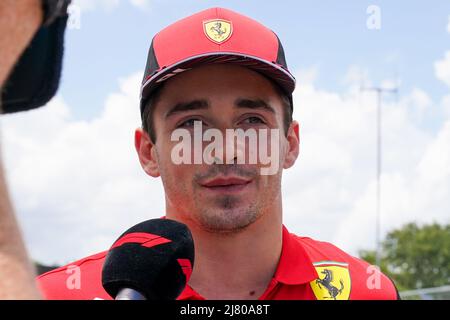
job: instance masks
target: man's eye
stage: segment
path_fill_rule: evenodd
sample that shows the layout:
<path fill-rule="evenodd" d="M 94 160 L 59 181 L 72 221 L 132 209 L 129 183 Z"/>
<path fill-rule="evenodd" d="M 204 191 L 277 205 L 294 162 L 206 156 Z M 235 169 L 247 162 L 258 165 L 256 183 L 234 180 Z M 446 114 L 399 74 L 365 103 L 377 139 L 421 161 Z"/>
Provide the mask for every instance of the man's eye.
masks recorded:
<path fill-rule="evenodd" d="M 200 122 L 201 124 L 202 120 L 196 118 L 192 118 L 192 119 L 185 120 L 185 121 L 181 123 L 177 126 L 178 128 L 183 127 L 194 127 L 195 122 Z"/>
<path fill-rule="evenodd" d="M 246 118 L 243 122 L 246 124 L 264 124 L 265 122 L 261 118 L 254 116 Z"/>

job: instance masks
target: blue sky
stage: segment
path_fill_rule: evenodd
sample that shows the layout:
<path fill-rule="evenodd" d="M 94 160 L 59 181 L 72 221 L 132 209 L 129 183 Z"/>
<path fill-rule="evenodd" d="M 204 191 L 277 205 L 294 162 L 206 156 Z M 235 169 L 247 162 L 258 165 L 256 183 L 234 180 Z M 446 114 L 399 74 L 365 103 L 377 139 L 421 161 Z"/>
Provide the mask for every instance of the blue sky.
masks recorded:
<path fill-rule="evenodd" d="M 82 10 L 81 28 L 68 30 L 61 93 L 70 105 L 76 106 L 73 110 L 74 117 L 88 120 L 99 113 L 106 95 L 118 87 L 117 79 L 144 68 L 149 45 L 154 34 L 164 27 L 181 18 L 212 6 L 222 6 L 253 17 L 277 32 L 283 42 L 289 66 L 293 71 L 306 69 L 315 66 L 320 72 L 315 85 L 325 89 L 337 91 L 345 90 L 343 79 L 350 65 L 356 65 L 368 71 L 371 80 L 376 83 L 388 78 L 401 77 L 401 92 L 407 92 L 417 86 L 426 91 L 433 98 L 437 98 L 449 90 L 445 85 L 435 78 L 431 62 L 441 57 L 444 50 L 448 48 L 450 40 L 445 28 L 450 10 L 450 3 L 445 0 L 434 1 L 432 6 L 422 1 L 304 1 L 279 1 L 276 8 L 272 1 L 194 1 L 190 0 L 174 1 L 150 0 L 147 10 L 132 5 L 127 1 L 122 1 L 113 9 L 100 5 L 94 10 Z M 381 30 L 366 29 L 367 7 L 373 3 L 381 8 Z"/>

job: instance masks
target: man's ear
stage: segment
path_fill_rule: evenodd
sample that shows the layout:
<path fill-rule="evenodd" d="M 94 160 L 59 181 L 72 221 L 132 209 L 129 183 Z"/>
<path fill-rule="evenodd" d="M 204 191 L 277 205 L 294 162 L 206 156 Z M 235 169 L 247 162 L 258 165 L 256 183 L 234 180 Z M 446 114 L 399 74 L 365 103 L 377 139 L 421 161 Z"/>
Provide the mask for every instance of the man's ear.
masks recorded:
<path fill-rule="evenodd" d="M 147 132 L 146 132 L 141 128 L 137 128 L 135 131 L 135 147 L 138 154 L 139 160 L 142 167 L 147 174 L 153 177 L 160 177 L 159 167 L 157 162 L 156 151 L 155 146 L 151 140 Z"/>
<path fill-rule="evenodd" d="M 289 168 L 294 165 L 295 162 L 298 157 L 300 148 L 299 145 L 300 140 L 299 135 L 299 124 L 298 122 L 294 120 L 290 125 L 286 139 L 287 139 L 287 146 L 285 152 L 285 157 L 283 165 L 284 170 L 285 169 Z"/>

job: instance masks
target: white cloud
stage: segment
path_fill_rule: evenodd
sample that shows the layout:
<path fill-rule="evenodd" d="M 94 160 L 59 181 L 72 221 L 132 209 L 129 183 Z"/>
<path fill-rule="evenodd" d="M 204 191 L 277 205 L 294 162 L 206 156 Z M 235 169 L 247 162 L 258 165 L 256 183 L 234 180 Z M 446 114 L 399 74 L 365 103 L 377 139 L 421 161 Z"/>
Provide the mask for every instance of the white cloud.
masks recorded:
<path fill-rule="evenodd" d="M 95 10 L 100 9 L 108 11 L 115 9 L 121 4 L 121 0 L 73 0 L 73 4 L 79 6 L 82 11 L 91 11 Z M 127 0 L 126 2 L 140 9 L 145 9 L 149 8 L 150 4 L 150 0 Z"/>
<path fill-rule="evenodd" d="M 319 71 L 319 67 L 318 65 L 314 65 L 314 66 L 300 70 L 296 73 L 296 79 L 297 85 L 313 85 L 317 77 Z"/>
<path fill-rule="evenodd" d="M 111 10 L 115 8 L 119 5 L 120 1 L 121 0 L 73 0 L 72 4 L 80 7 L 82 11 L 92 11 L 100 8 L 104 10 Z"/>
<path fill-rule="evenodd" d="M 442 99 L 441 104 L 442 110 L 443 108 L 443 113 L 446 118 L 450 119 L 450 95 L 445 95 Z"/>
<path fill-rule="evenodd" d="M 300 158 L 293 168 L 285 172 L 283 179 L 285 222 L 293 232 L 334 243 L 355 254 L 361 248 L 373 248 L 375 239 L 376 137 L 376 96 L 372 93 L 362 93 L 351 89 L 361 71 L 353 65 L 348 72 L 349 92 L 341 94 L 320 90 L 311 85 L 298 87 L 294 96 L 295 111 L 293 116 L 300 121 Z M 450 120 L 442 126 L 436 135 L 421 127 L 421 119 L 431 108 L 433 102 L 426 92 L 416 87 L 396 103 L 389 99 L 383 99 L 383 116 L 382 129 L 383 145 L 382 208 L 381 224 L 383 233 L 410 221 L 425 222 L 449 222 L 450 214 L 450 180 L 446 168 L 450 168 L 448 128 Z"/>
<path fill-rule="evenodd" d="M 348 69 L 347 73 L 345 75 L 342 80 L 342 83 L 348 85 L 357 86 L 357 88 L 363 87 L 370 86 L 370 81 L 368 73 L 368 70 L 361 67 L 357 65 L 353 65 L 348 68 Z"/>
<path fill-rule="evenodd" d="M 444 58 L 441 60 L 436 61 L 434 64 L 435 76 L 440 80 L 450 87 L 450 51 L 446 51 Z"/>
<path fill-rule="evenodd" d="M 409 115 L 415 122 L 420 123 L 424 118 L 424 114 L 432 108 L 432 101 L 429 95 L 424 91 L 419 88 L 413 88 L 407 97 L 403 98 L 403 104 L 410 106 Z"/>
<path fill-rule="evenodd" d="M 450 33 L 450 14 L 448 17 L 447 32 Z"/>
<path fill-rule="evenodd" d="M 130 3 L 136 7 L 142 9 L 148 9 L 150 5 L 150 1 L 148 0 L 130 0 Z"/>
<path fill-rule="evenodd" d="M 140 167 L 134 147 L 134 129 L 140 125 L 138 93 L 142 72 L 121 81 L 120 91 L 109 96 L 106 100 L 102 114 L 91 121 L 76 121 L 71 118 L 70 109 L 60 97 L 54 99 L 46 107 L 30 112 L 2 117 L 2 134 L 3 154 L 14 201 L 28 245 L 33 257 L 41 261 L 62 263 L 107 249 L 122 232 L 135 223 L 151 218 L 164 215 L 163 193 L 160 180 L 147 177 Z"/>

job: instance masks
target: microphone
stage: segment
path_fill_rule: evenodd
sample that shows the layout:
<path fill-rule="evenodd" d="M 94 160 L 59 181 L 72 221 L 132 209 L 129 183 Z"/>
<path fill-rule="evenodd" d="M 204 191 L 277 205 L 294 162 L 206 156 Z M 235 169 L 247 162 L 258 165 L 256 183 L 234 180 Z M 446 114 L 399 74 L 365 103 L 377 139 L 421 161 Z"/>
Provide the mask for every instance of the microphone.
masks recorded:
<path fill-rule="evenodd" d="M 194 263 L 194 246 L 192 234 L 185 224 L 169 219 L 151 219 L 133 226 L 120 236 L 114 243 L 107 254 L 102 271 L 102 283 L 103 287 L 109 295 L 117 300 L 175 300 L 181 293 L 189 280 Z"/>

